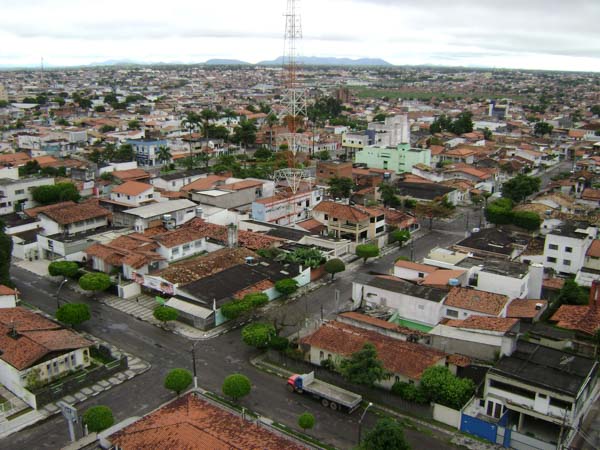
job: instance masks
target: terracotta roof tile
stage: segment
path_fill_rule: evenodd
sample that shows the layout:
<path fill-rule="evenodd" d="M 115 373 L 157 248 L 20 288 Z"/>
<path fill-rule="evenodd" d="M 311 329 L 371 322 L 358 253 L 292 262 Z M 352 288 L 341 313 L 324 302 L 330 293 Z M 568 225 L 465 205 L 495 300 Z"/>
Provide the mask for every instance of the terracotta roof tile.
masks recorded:
<path fill-rule="evenodd" d="M 68 207 L 77 204 L 72 201 L 65 201 L 67 202 L 62 202 L 50 205 L 36 207 L 27 209 L 24 211 L 29 217 L 37 218 L 37 214 L 54 209 L 60 209 L 64 207 Z"/>
<path fill-rule="evenodd" d="M 128 181 L 124 183 L 113 188 L 112 191 L 114 193 L 118 193 L 128 195 L 137 196 L 150 189 L 154 189 L 152 185 L 135 181 Z"/>
<path fill-rule="evenodd" d="M 582 332 L 591 335 L 600 329 L 600 308 L 596 305 L 561 305 L 559 308 L 550 319 L 550 321 L 555 321 L 557 326 L 563 328 Z"/>
<path fill-rule="evenodd" d="M 378 212 L 364 208 L 357 208 L 359 207 L 328 201 L 321 201 L 312 211 L 322 212 L 339 219 L 348 220 L 354 222 L 358 222 L 366 220 L 373 216 L 377 216 Z"/>
<path fill-rule="evenodd" d="M 507 296 L 488 292 L 465 288 L 453 287 L 450 291 L 445 301 L 445 305 L 496 316 L 499 316 L 509 300 Z"/>
<path fill-rule="evenodd" d="M 117 432 L 109 436 L 110 443 L 124 450 L 161 449 L 196 450 L 221 450 L 244 449 L 253 450 L 274 449 L 299 450 L 304 448 L 288 439 L 265 428 L 245 420 L 193 394 L 188 394 L 155 411 Z"/>
<path fill-rule="evenodd" d="M 40 315 L 21 307 L 0 309 L 0 348 L 2 352 L 0 359 L 13 366 L 18 370 L 22 370 L 34 365 L 47 355 L 54 352 L 68 351 L 92 345 L 92 343 L 71 330 L 64 329 L 57 323 L 51 321 Z M 16 332 L 16 337 L 12 333 L 13 327 Z"/>
<path fill-rule="evenodd" d="M 67 205 L 57 208 L 48 209 L 38 213 L 44 214 L 51 219 L 61 225 L 69 224 L 89 219 L 111 216 L 111 212 L 91 202 L 87 202 L 85 203 Z"/>
<path fill-rule="evenodd" d="M 358 322 L 362 322 L 366 324 L 372 325 L 376 327 L 393 331 L 406 335 L 411 335 L 424 336 L 427 334 L 416 330 L 398 325 L 397 324 L 356 312 L 347 312 L 339 314 L 339 316 L 351 319 Z"/>
<path fill-rule="evenodd" d="M 509 305 L 507 309 L 507 317 L 514 318 L 534 318 L 538 316 L 540 312 L 546 309 L 548 302 L 545 300 L 537 299 L 514 299 Z M 537 309 L 537 304 L 541 305 L 541 309 Z"/>
<path fill-rule="evenodd" d="M 115 171 L 111 172 L 113 176 L 123 181 L 131 180 L 150 179 L 150 174 L 142 169 L 136 168 L 137 169 L 132 169 L 119 171 Z"/>
<path fill-rule="evenodd" d="M 443 352 L 418 344 L 399 340 L 371 331 L 339 322 L 328 322 L 312 334 L 301 339 L 300 343 L 305 344 L 346 357 L 359 350 L 367 343 L 371 343 L 377 348 L 378 356 L 387 370 L 402 375 L 414 380 L 419 380 L 424 370 L 444 360 L 447 355 Z"/>
<path fill-rule="evenodd" d="M 222 183 L 226 181 L 228 177 L 224 176 L 216 175 L 210 175 L 208 176 L 194 181 L 182 187 L 181 191 L 187 192 L 192 191 L 197 191 L 208 190 L 214 188 L 217 184 Z"/>
<path fill-rule="evenodd" d="M 479 330 L 494 331 L 506 333 L 510 331 L 519 321 L 517 318 L 501 318 L 495 317 L 471 316 L 463 320 L 448 320 L 444 325 L 457 328 L 477 329 Z"/>
<path fill-rule="evenodd" d="M 592 241 L 592 242 L 586 253 L 586 256 L 595 257 L 600 257 L 600 240 L 596 239 Z"/>

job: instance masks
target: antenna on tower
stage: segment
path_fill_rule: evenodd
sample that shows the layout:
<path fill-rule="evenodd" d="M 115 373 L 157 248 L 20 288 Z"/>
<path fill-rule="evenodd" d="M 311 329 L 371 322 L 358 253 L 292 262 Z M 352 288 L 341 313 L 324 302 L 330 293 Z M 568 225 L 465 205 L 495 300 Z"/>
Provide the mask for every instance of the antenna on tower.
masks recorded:
<path fill-rule="evenodd" d="M 297 131 L 301 118 L 306 116 L 306 97 L 305 90 L 301 82 L 298 78 L 298 43 L 302 38 L 302 34 L 301 17 L 299 11 L 299 0 L 287 0 L 287 6 L 285 16 L 286 20 L 284 42 L 283 64 L 284 74 L 284 91 L 283 100 L 288 128 L 290 132 L 290 137 L 289 148 L 295 156 L 298 149 L 297 142 Z"/>
<path fill-rule="evenodd" d="M 297 168 L 295 158 L 298 148 L 297 130 L 302 119 L 306 114 L 306 99 L 305 90 L 298 77 L 298 42 L 302 37 L 301 19 L 298 6 L 300 0 L 287 0 L 283 61 L 283 83 L 284 87 L 283 98 L 284 111 L 290 137 L 288 143 L 292 156 L 288 162 L 288 168 L 275 171 L 273 177 L 276 181 L 285 182 L 292 195 L 292 204 L 295 205 L 293 198 L 300 188 L 303 180 L 308 179 L 307 172 L 303 169 Z"/>

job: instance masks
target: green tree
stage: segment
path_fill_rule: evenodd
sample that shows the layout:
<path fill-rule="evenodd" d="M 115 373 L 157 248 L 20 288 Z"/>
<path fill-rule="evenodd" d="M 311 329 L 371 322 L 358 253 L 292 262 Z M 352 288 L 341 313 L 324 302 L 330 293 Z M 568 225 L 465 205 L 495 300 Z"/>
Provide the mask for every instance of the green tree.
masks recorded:
<path fill-rule="evenodd" d="M 79 266 L 76 262 L 70 261 L 55 261 L 50 263 L 48 267 L 48 271 L 51 276 L 62 276 L 70 278 L 75 278 L 79 271 Z"/>
<path fill-rule="evenodd" d="M 449 131 L 459 135 L 472 132 L 473 128 L 472 113 L 468 111 L 463 111 L 465 112 L 460 113 L 457 117 L 452 123 L 449 128 Z"/>
<path fill-rule="evenodd" d="M 210 121 L 218 118 L 218 114 L 216 111 L 209 109 L 204 109 L 200 112 L 200 116 L 202 121 L 202 129 L 204 134 L 204 138 L 208 141 L 209 137 L 210 127 Z"/>
<path fill-rule="evenodd" d="M 268 160 L 272 158 L 273 156 L 273 152 L 265 147 L 260 147 L 262 148 L 257 149 L 254 154 L 254 158 L 255 158 L 259 160 Z"/>
<path fill-rule="evenodd" d="M 135 157 L 135 153 L 132 144 L 123 144 L 115 151 L 111 161 L 114 162 L 128 162 L 133 161 Z"/>
<path fill-rule="evenodd" d="M 169 390 L 174 391 L 178 396 L 192 384 L 193 378 L 192 374 L 189 370 L 181 368 L 175 368 L 168 372 L 168 373 L 164 380 L 164 387 Z"/>
<path fill-rule="evenodd" d="M 349 198 L 354 186 L 354 183 L 352 179 L 348 177 L 333 177 L 328 180 L 329 188 L 329 193 L 332 198 Z"/>
<path fill-rule="evenodd" d="M 326 161 L 332 158 L 328 150 L 323 150 L 318 152 L 315 155 L 316 159 L 318 159 L 322 161 Z"/>
<path fill-rule="evenodd" d="M 159 162 L 163 164 L 167 164 L 171 161 L 172 157 L 172 154 L 170 150 L 167 146 L 163 145 L 162 145 L 158 147 L 157 158 Z"/>
<path fill-rule="evenodd" d="M 508 224 L 512 223 L 513 217 L 512 209 L 513 207 L 513 202 L 508 198 L 501 198 L 492 202 L 486 207 L 485 212 L 485 216 L 487 221 L 494 224 L 501 225 Z"/>
<path fill-rule="evenodd" d="M 600 117 L 600 105 L 593 105 L 590 109 L 590 111 L 595 115 L 599 115 Z"/>
<path fill-rule="evenodd" d="M 485 127 L 483 131 L 484 139 L 487 140 L 493 140 L 493 134 L 491 130 L 487 127 Z"/>
<path fill-rule="evenodd" d="M 70 303 L 62 306 L 56 311 L 56 319 L 71 326 L 75 326 L 80 324 L 90 319 L 91 317 L 89 307 L 85 304 Z"/>
<path fill-rule="evenodd" d="M 181 121 L 181 127 L 188 131 L 189 155 L 189 169 L 192 169 L 194 161 L 193 160 L 192 136 L 192 132 L 196 130 L 199 126 L 201 122 L 201 117 L 197 113 L 193 112 L 188 112 L 185 117 Z"/>
<path fill-rule="evenodd" d="M 532 177 L 520 174 L 504 183 L 502 186 L 502 197 L 510 199 L 515 203 L 519 203 L 524 200 L 529 196 L 539 191 L 541 184 L 541 179 L 537 177 Z"/>
<path fill-rule="evenodd" d="M 551 134 L 553 130 L 553 126 L 550 124 L 546 122 L 536 122 L 534 126 L 534 134 L 537 136 L 542 136 Z"/>
<path fill-rule="evenodd" d="M 223 394 L 231 398 L 232 400 L 237 402 L 239 399 L 249 394 L 251 390 L 251 382 L 247 376 L 237 373 L 236 374 L 232 374 L 226 377 L 224 381 L 222 386 L 222 390 Z"/>
<path fill-rule="evenodd" d="M 154 318 L 160 321 L 164 324 L 167 322 L 177 320 L 179 314 L 177 310 L 169 306 L 159 305 L 153 310 L 153 314 Z"/>
<path fill-rule="evenodd" d="M 241 316 L 252 309 L 252 305 L 250 303 L 243 300 L 233 300 L 223 304 L 220 309 L 221 312 L 224 317 L 231 320 L 237 318 Z"/>
<path fill-rule="evenodd" d="M 588 304 L 589 299 L 589 295 L 585 288 L 579 285 L 572 279 L 566 279 L 561 289 L 557 298 L 558 305 L 566 304 L 567 305 L 583 305 Z"/>
<path fill-rule="evenodd" d="M 110 427 L 114 424 L 114 419 L 113 414 L 110 408 L 102 405 L 98 405 L 87 409 L 83 416 L 83 422 L 86 426 L 89 432 L 100 432 Z"/>
<path fill-rule="evenodd" d="M 247 148 L 253 145 L 256 141 L 256 136 L 257 130 L 254 121 L 242 120 L 235 129 L 233 137 L 233 142 L 242 145 Z"/>
<path fill-rule="evenodd" d="M 297 291 L 298 287 L 298 283 L 296 280 L 289 278 L 286 278 L 276 281 L 275 285 L 275 289 L 280 293 L 285 296 L 287 296 Z"/>
<path fill-rule="evenodd" d="M 410 238 L 410 233 L 408 230 L 404 230 L 396 229 L 390 233 L 393 242 L 398 242 L 400 248 L 401 247 L 402 247 L 406 241 L 407 242 Z"/>
<path fill-rule="evenodd" d="M 382 201 L 385 206 L 394 208 L 400 206 L 401 202 L 399 198 L 396 194 L 396 190 L 394 186 L 388 183 L 383 183 L 379 185 L 378 190 Z"/>
<path fill-rule="evenodd" d="M 272 338 L 277 334 L 274 326 L 270 324 L 257 322 L 245 326 L 242 330 L 242 339 L 245 344 L 258 348 L 266 348 L 269 344 Z"/>
<path fill-rule="evenodd" d="M 35 201 L 43 205 L 47 205 L 65 201 L 79 201 L 80 195 L 76 186 L 72 183 L 57 183 L 59 184 L 41 186 L 37 187 L 32 190 L 32 196 Z"/>
<path fill-rule="evenodd" d="M 434 219 L 445 218 L 451 216 L 453 211 L 449 208 L 446 205 L 441 198 L 437 198 L 430 202 L 418 202 L 415 208 L 415 213 L 420 217 L 425 218 L 429 220 L 429 229 L 432 229 Z"/>
<path fill-rule="evenodd" d="M 298 424 L 301 429 L 305 432 L 309 429 L 313 428 L 315 424 L 315 419 L 314 415 L 308 412 L 303 412 L 298 418 Z"/>
<path fill-rule="evenodd" d="M 359 450 L 410 450 L 410 446 L 405 440 L 402 426 L 396 421 L 390 418 L 384 418 L 377 421 L 375 427 L 368 431 L 359 446 Z"/>
<path fill-rule="evenodd" d="M 5 223 L 0 219 L 0 284 L 8 286 L 12 286 L 10 275 L 10 270 L 12 254 L 13 242 L 11 236 L 7 235 L 5 231 Z"/>
<path fill-rule="evenodd" d="M 364 263 L 366 263 L 367 259 L 372 258 L 379 256 L 380 251 L 377 245 L 373 244 L 361 244 L 356 246 L 355 252 L 356 256 L 362 258 Z"/>
<path fill-rule="evenodd" d="M 91 291 L 95 294 L 100 291 L 104 291 L 110 287 L 111 283 L 110 277 L 106 274 L 93 272 L 95 273 L 87 273 L 82 276 L 79 280 L 79 285 L 82 289 L 87 291 Z"/>
<path fill-rule="evenodd" d="M 331 275 L 331 280 L 333 280 L 336 273 L 343 272 L 345 269 L 345 265 L 343 261 L 338 258 L 334 258 L 329 260 L 325 263 L 324 268 L 327 273 Z"/>
<path fill-rule="evenodd" d="M 448 407 L 459 410 L 465 405 L 473 395 L 475 388 L 473 381 L 469 379 L 457 377 L 451 373 L 447 367 L 441 366 L 431 366 L 424 371 L 421 377 L 421 388 L 427 395 L 430 400 Z"/>
<path fill-rule="evenodd" d="M 269 129 L 269 150 L 273 150 L 273 130 L 274 126 L 278 124 L 279 120 L 276 115 L 272 112 L 270 113 L 269 113 L 266 119 L 266 123 Z"/>
<path fill-rule="evenodd" d="M 107 111 L 103 105 L 99 105 L 94 107 L 94 111 L 98 113 L 103 113 Z"/>
<path fill-rule="evenodd" d="M 137 130 L 141 129 L 141 124 L 139 120 L 135 119 L 128 121 L 128 129 L 131 130 Z"/>
<path fill-rule="evenodd" d="M 366 385 L 372 387 L 377 382 L 389 378 L 389 373 L 384 369 L 383 364 L 377 357 L 377 351 L 374 345 L 370 343 L 365 343 L 362 349 L 352 354 L 349 359 L 345 359 L 341 361 L 339 369 L 340 372 L 349 382 Z"/>
<path fill-rule="evenodd" d="M 534 212 L 524 211 L 512 211 L 512 220 L 513 224 L 517 226 L 525 229 L 530 231 L 534 231 L 539 230 L 542 220 L 539 215 Z"/>

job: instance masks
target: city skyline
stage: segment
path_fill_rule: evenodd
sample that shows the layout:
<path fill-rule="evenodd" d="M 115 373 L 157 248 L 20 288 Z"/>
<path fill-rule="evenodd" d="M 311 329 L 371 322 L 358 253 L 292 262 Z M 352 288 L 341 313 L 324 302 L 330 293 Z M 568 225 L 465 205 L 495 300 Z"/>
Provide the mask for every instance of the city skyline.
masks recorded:
<path fill-rule="evenodd" d="M 461 0 L 450 5 L 439 0 L 412 1 L 372 0 L 335 0 L 327 2 L 303 0 L 300 5 L 304 34 L 300 53 L 306 57 L 381 58 L 395 65 L 428 65 L 555 70 L 600 71 L 600 35 L 593 20 L 600 15 L 600 3 L 589 0 L 567 2 L 534 0 L 525 3 L 512 0 L 502 2 Z M 0 55 L 0 66 L 38 66 L 42 57 L 48 66 L 86 65 L 111 60 L 129 60 L 139 62 L 200 63 L 213 58 L 237 59 L 252 63 L 274 59 L 283 53 L 285 0 L 272 0 L 256 3 L 227 0 L 214 7 L 182 0 L 173 0 L 166 11 L 161 3 L 132 1 L 126 3 L 109 0 L 93 11 L 87 3 L 70 0 L 22 0 L 17 5 L 1 0 L 0 37 L 4 45 Z"/>

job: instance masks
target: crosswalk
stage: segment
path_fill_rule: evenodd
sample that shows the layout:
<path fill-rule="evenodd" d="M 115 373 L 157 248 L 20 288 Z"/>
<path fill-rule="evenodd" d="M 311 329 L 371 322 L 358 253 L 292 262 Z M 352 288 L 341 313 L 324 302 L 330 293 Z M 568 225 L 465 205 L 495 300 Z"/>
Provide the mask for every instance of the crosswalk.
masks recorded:
<path fill-rule="evenodd" d="M 160 322 L 153 317 L 153 311 L 157 304 L 154 298 L 147 295 L 142 295 L 131 299 L 126 299 L 110 296 L 104 299 L 105 303 L 111 307 L 119 310 L 134 317 L 150 323 L 157 324 Z"/>

